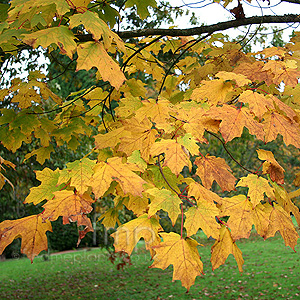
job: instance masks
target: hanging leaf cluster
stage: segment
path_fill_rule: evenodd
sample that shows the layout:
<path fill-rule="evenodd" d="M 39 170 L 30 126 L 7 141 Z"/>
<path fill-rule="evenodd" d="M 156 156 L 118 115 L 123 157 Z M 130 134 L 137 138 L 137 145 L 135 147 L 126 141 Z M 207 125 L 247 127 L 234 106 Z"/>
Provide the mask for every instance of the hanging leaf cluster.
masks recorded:
<path fill-rule="evenodd" d="M 14 78 L 10 85 L 0 91 L 0 101 L 10 99 L 10 105 L 1 109 L 0 134 L 2 146 L 14 153 L 24 144 L 34 143 L 34 150 L 26 155 L 27 160 L 36 155 L 36 160 L 42 164 L 53 155 L 57 147 L 65 146 L 75 151 L 85 135 L 93 139 L 93 146 L 82 159 L 66 163 L 65 168 L 36 170 L 36 177 L 40 184 L 32 188 L 24 202 L 42 206 L 42 212 L 21 219 L 4 221 L 0 225 L 0 253 L 16 238 L 22 238 L 21 250 L 31 259 L 47 248 L 47 231 L 52 231 L 51 222 L 62 216 L 64 225 L 75 221 L 80 229 L 78 243 L 93 227 L 88 216 L 94 205 L 110 194 L 114 199 L 114 208 L 105 207 L 99 220 L 106 227 L 117 228 L 113 234 L 115 250 L 131 254 L 138 241 L 142 238 L 153 259 L 152 268 L 164 269 L 173 264 L 173 280 L 180 280 L 189 291 L 197 276 L 204 273 L 195 237 L 200 230 L 216 240 L 211 250 L 211 261 L 213 270 L 225 263 L 229 254 L 233 254 L 241 273 L 244 260 L 237 240 L 249 237 L 253 228 L 264 239 L 274 236 L 277 231 L 281 234 L 286 245 L 295 249 L 299 235 L 293 223 L 292 214 L 300 226 L 300 212 L 291 200 L 300 193 L 288 193 L 284 186 L 285 171 L 270 151 L 257 149 L 256 161 L 261 160 L 262 170 L 247 170 L 242 178 L 236 178 L 228 164 L 229 156 L 220 157 L 202 152 L 202 147 L 210 142 L 209 136 L 220 140 L 220 146 L 240 137 L 245 130 L 266 144 L 282 136 L 284 144 L 300 148 L 299 84 L 300 70 L 300 33 L 296 32 L 290 42 L 283 47 L 271 47 L 255 53 L 244 53 L 241 45 L 226 41 L 220 33 L 186 37 L 170 35 L 131 35 L 141 37 L 134 42 L 126 37 L 126 32 L 117 33 L 111 29 L 121 16 L 115 8 L 104 1 L 68 0 L 27 1 L 13 0 L 5 7 L 7 14 L 1 14 L 0 33 L 0 56 L 2 61 L 30 48 L 45 48 L 49 55 L 58 52 L 76 62 L 76 71 L 95 69 L 97 81 L 95 86 L 70 95 L 62 100 L 49 89 L 49 78 L 38 71 L 31 72 L 26 79 Z M 126 7 L 136 7 L 140 19 L 147 18 L 157 1 L 126 1 Z M 14 165 L 0 156 L 0 187 L 14 180 L 5 177 L 5 169 Z M 165 232 L 160 220 L 163 211 L 172 226 L 181 223 L 181 233 Z M 125 224 L 120 224 L 119 213 L 125 206 L 136 217 Z M 140 78 L 141 73 L 151 81 L 150 85 Z M 239 186 L 248 192 L 238 194 Z"/>

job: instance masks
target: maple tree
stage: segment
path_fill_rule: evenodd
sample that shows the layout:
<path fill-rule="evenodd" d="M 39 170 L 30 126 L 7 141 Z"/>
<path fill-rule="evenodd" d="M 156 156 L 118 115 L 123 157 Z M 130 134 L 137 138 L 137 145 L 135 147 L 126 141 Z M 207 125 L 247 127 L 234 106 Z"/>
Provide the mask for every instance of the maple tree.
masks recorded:
<path fill-rule="evenodd" d="M 131 254 L 138 241 L 142 238 L 154 261 L 151 267 L 166 269 L 170 264 L 174 267 L 173 280 L 179 280 L 189 290 L 198 275 L 204 274 L 195 236 L 200 228 L 209 237 L 215 238 L 211 258 L 213 270 L 225 263 L 229 254 L 233 254 L 241 272 L 244 261 L 236 241 L 249 237 L 253 226 L 262 238 L 269 238 L 279 231 L 286 245 L 295 249 L 299 235 L 293 223 L 291 213 L 300 226 L 300 214 L 292 199 L 300 195 L 299 190 L 288 193 L 284 186 L 284 170 L 271 151 L 257 149 L 257 160 L 261 160 L 262 170 L 249 170 L 243 166 L 229 153 L 230 157 L 248 174 L 237 179 L 224 158 L 202 153 L 202 145 L 209 143 L 208 135 L 217 138 L 227 152 L 226 144 L 240 137 L 245 130 L 266 144 L 282 136 L 284 144 L 300 148 L 299 87 L 300 67 L 299 63 L 300 33 L 295 32 L 290 42 L 281 47 L 272 47 L 256 52 L 244 53 L 242 43 L 228 42 L 218 31 L 249 24 L 298 22 L 299 15 L 245 17 L 241 2 L 232 11 L 237 20 L 186 29 L 147 28 L 136 30 L 113 30 L 116 23 L 120 24 L 123 9 L 134 9 L 141 19 L 145 19 L 157 5 L 156 1 L 127 0 L 121 7 L 105 1 L 69 0 L 26 1 L 14 0 L 7 4 L 1 4 L 0 27 L 0 57 L 2 62 L 30 48 L 45 48 L 48 54 L 60 53 L 76 64 L 76 71 L 94 69 L 96 78 L 95 85 L 70 94 L 64 100 L 49 89 L 50 78 L 38 71 L 31 71 L 26 79 L 13 78 L 11 84 L 0 91 L 0 100 L 10 104 L 1 109 L 0 134 L 2 146 L 14 153 L 24 144 L 33 144 L 36 148 L 25 156 L 26 160 L 35 158 L 41 165 L 54 153 L 55 148 L 65 146 L 75 151 L 87 135 L 94 140 L 93 145 L 81 159 L 69 162 L 61 169 L 46 168 L 36 172 L 36 177 L 41 183 L 36 187 L 32 187 L 24 202 L 42 206 L 42 211 L 38 214 L 15 220 L 0 222 L 0 254 L 15 238 L 22 237 L 21 250 L 33 261 L 34 257 L 47 248 L 46 232 L 52 230 L 51 222 L 62 216 L 64 224 L 75 222 L 80 229 L 78 243 L 93 227 L 88 216 L 94 205 L 108 195 L 113 195 L 114 207 L 104 207 L 99 220 L 107 227 L 117 227 L 113 234 L 115 250 Z M 159 220 L 162 212 L 168 215 L 171 224 L 180 223 L 180 233 L 166 232 Z M 0 189 L 6 182 L 13 187 L 12 178 L 5 178 L 5 168 L 15 168 L 14 164 L 1 157 Z M 125 207 L 137 217 L 120 225 L 119 212 Z M 239 187 L 248 189 L 246 195 L 240 192 Z M 294 185 L 300 185 L 298 173 Z M 221 188 L 212 190 L 213 182 Z M 146 85 L 147 77 L 151 79 L 151 85 Z M 227 191 L 226 198 L 220 191 Z M 231 1 L 222 4 L 227 6 Z"/>

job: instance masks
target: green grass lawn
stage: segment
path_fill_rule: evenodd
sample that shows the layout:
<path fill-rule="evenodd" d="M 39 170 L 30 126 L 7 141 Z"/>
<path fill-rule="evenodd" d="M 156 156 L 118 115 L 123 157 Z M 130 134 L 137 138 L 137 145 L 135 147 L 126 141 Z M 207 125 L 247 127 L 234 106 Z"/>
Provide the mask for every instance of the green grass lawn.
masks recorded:
<path fill-rule="evenodd" d="M 225 265 L 212 272 L 210 261 L 210 248 L 214 241 L 199 240 L 205 245 L 199 249 L 205 269 L 206 276 L 198 278 L 188 294 L 179 281 L 172 282 L 172 266 L 164 271 L 157 269 L 147 269 L 151 262 L 148 254 L 141 243 L 137 250 L 132 254 L 132 266 L 125 266 L 123 270 L 119 270 L 107 259 L 108 255 L 105 250 L 97 249 L 57 255 L 51 255 L 48 261 L 44 260 L 42 256 L 36 258 L 33 264 L 26 258 L 10 260 L 0 262 L 0 299 L 121 299 L 222 299 L 300 299 L 300 255 L 284 245 L 283 240 L 279 236 L 265 241 L 261 238 L 254 236 L 247 240 L 243 240 L 237 243 L 243 253 L 245 261 L 243 275 L 240 275 L 234 257 L 230 255 Z M 298 245 L 296 249 L 300 250 Z"/>

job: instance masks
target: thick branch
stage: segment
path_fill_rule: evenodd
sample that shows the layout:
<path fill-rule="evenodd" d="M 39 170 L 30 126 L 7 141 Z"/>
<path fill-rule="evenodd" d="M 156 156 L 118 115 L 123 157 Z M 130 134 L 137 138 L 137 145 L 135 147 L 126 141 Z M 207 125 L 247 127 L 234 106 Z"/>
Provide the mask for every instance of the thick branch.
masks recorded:
<path fill-rule="evenodd" d="M 300 22 L 300 15 L 292 14 L 287 14 L 285 15 L 280 15 L 256 16 L 248 18 L 217 23 L 215 24 L 185 29 L 179 29 L 173 28 L 169 29 L 151 28 L 137 30 L 127 31 L 122 31 L 117 34 L 122 38 L 127 38 L 147 36 L 161 35 L 166 36 L 184 36 L 199 35 L 205 33 L 211 33 L 241 26 L 253 24 L 278 23 L 291 23 Z"/>

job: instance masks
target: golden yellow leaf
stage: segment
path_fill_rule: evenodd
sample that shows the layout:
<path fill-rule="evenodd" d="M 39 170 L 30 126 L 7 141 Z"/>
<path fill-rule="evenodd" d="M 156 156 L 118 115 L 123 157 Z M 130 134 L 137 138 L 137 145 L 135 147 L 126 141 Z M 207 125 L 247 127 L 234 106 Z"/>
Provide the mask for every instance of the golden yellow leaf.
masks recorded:
<path fill-rule="evenodd" d="M 150 153 L 150 149 L 152 145 L 155 141 L 158 133 L 156 129 L 151 129 L 152 125 L 148 118 L 144 118 L 144 119 L 140 121 L 136 118 L 132 118 L 121 122 L 125 131 L 126 131 L 126 135 L 124 133 L 120 139 L 120 144 L 118 148 L 119 151 L 125 152 L 128 156 L 132 154 L 136 149 L 140 150 L 141 156 L 146 162 L 149 162 Z"/>
<path fill-rule="evenodd" d="M 162 230 L 162 229 L 156 217 L 150 217 L 146 214 L 144 214 L 135 219 L 128 222 L 119 227 L 116 232 L 111 235 L 114 239 L 115 252 L 124 251 L 130 255 L 139 240 L 143 238 L 146 244 L 146 248 L 150 249 L 151 245 L 155 245 L 159 243 L 160 239 L 158 232 Z"/>
<path fill-rule="evenodd" d="M 222 199 L 220 196 L 206 188 L 200 184 L 196 182 L 192 182 L 187 188 L 189 197 L 190 196 L 194 196 L 198 204 L 198 202 L 200 202 L 207 201 L 213 204 L 216 203 L 221 204 Z"/>
<path fill-rule="evenodd" d="M 130 193 L 137 196 L 142 196 L 143 186 L 146 182 L 132 171 L 139 171 L 140 169 L 131 164 L 126 163 L 122 163 L 122 158 L 118 157 L 108 158 L 107 162 L 101 162 L 95 165 L 94 174 L 91 180 L 91 185 L 96 198 L 102 197 L 109 187 L 112 181 L 117 181 L 120 185 L 124 193 L 125 194 Z"/>
<path fill-rule="evenodd" d="M 262 204 L 260 203 L 253 209 L 252 214 L 253 223 L 255 227 L 256 231 L 260 236 L 264 237 L 266 234 L 268 230 L 268 227 L 270 223 L 270 214 L 272 210 L 272 206 L 268 203 Z"/>
<path fill-rule="evenodd" d="M 254 174 L 250 174 L 245 177 L 242 177 L 236 186 L 240 186 L 247 187 L 249 188 L 248 192 L 248 196 L 250 199 L 253 206 L 254 207 L 264 200 L 264 192 L 269 198 L 273 199 L 274 197 L 274 189 L 270 186 L 268 181 L 264 178 Z"/>
<path fill-rule="evenodd" d="M 237 86 L 242 86 L 247 85 L 252 82 L 248 79 L 245 75 L 233 73 L 234 72 L 219 71 L 215 76 L 223 80 L 224 81 L 232 80 L 236 82 Z"/>
<path fill-rule="evenodd" d="M 300 213 L 299 209 L 291 200 L 289 193 L 282 187 L 273 182 L 273 185 L 275 189 L 275 198 L 278 204 L 288 213 L 292 213 L 296 220 L 298 224 L 299 227 L 300 225 Z"/>
<path fill-rule="evenodd" d="M 117 89 L 121 88 L 120 87 L 126 79 L 118 64 L 110 57 L 104 47 L 103 42 L 86 42 L 79 45 L 77 49 L 78 56 L 77 63 L 77 67 L 76 71 L 83 69 L 88 70 L 94 67 L 96 67 L 100 73 L 103 80 L 105 81 L 109 81 L 111 85 Z"/>
<path fill-rule="evenodd" d="M 233 88 L 231 83 L 220 79 L 215 79 L 217 80 L 206 81 L 202 81 L 202 86 L 199 88 L 194 89 L 192 94 L 191 99 L 197 102 L 204 102 L 207 100 L 210 105 L 216 104 L 222 104 L 229 100 L 227 96 L 229 92 L 233 91 Z"/>
<path fill-rule="evenodd" d="M 235 240 L 242 238 L 249 238 L 251 231 L 253 222 L 252 217 L 252 213 L 253 207 L 249 200 L 247 199 L 245 195 L 239 195 L 229 198 L 223 198 L 222 201 L 221 212 L 223 216 L 230 216 L 230 217 L 227 223 L 228 226 L 231 230 L 231 237 Z"/>
<path fill-rule="evenodd" d="M 21 252 L 27 255 L 28 258 L 33 262 L 34 257 L 38 255 L 42 251 L 48 249 L 46 231 L 52 231 L 51 223 L 48 221 L 43 221 L 41 215 L 33 215 L 27 217 L 15 220 L 7 220 L 1 223 L 0 224 L 0 256 L 5 248 L 15 239 L 21 237 L 22 239 L 21 248 Z"/>
<path fill-rule="evenodd" d="M 138 216 L 142 215 L 142 214 L 146 213 L 149 204 L 148 202 L 148 198 L 146 197 L 139 197 L 131 195 L 130 194 L 127 200 L 125 199 L 123 200 L 123 204 L 130 210 L 132 210 L 135 215 Z"/>
<path fill-rule="evenodd" d="M 243 271 L 242 267 L 244 262 L 241 251 L 237 246 L 235 242 L 232 238 L 229 229 L 224 226 L 222 226 L 220 230 L 220 234 L 218 239 L 214 244 L 212 247 L 211 252 L 211 257 L 212 269 L 214 270 L 218 268 L 220 266 L 224 264 L 229 254 L 233 254 L 237 262 L 238 267 L 240 272 L 242 273 Z"/>
<path fill-rule="evenodd" d="M 146 117 L 156 124 L 156 128 L 163 129 L 167 132 L 171 132 L 173 128 L 168 121 L 170 117 L 171 104 L 169 100 L 159 97 L 157 102 L 155 99 L 153 99 L 143 100 L 142 102 L 143 106 L 136 111 L 136 117 L 138 120 L 142 120 Z"/>
<path fill-rule="evenodd" d="M 270 215 L 270 224 L 267 232 L 264 237 L 266 239 L 275 235 L 276 232 L 279 231 L 285 242 L 285 246 L 290 246 L 295 252 L 295 246 L 297 245 L 297 241 L 299 237 L 299 235 L 295 229 L 291 218 L 289 214 L 280 206 L 276 204 L 274 204 L 273 208 Z"/>
<path fill-rule="evenodd" d="M 179 175 L 182 170 L 184 166 L 188 166 L 190 170 L 191 168 L 191 162 L 187 153 L 184 151 L 183 146 L 176 141 L 174 140 L 169 139 L 167 140 L 162 140 L 153 144 L 151 148 L 151 153 L 152 157 L 153 157 L 160 154 L 165 153 L 165 157 L 163 166 L 168 166 L 173 173 L 177 175 Z"/>
<path fill-rule="evenodd" d="M 259 149 L 257 150 L 256 150 L 258 154 L 258 158 L 261 160 L 266 160 L 263 164 L 263 174 L 269 174 L 272 181 L 276 182 L 279 184 L 283 184 L 284 182 L 284 171 L 285 171 L 275 159 L 273 153 L 270 151 Z"/>
<path fill-rule="evenodd" d="M 172 222 L 173 227 L 174 226 L 178 216 L 179 215 L 181 211 L 179 206 L 182 202 L 178 196 L 172 192 L 168 190 L 164 189 L 153 188 L 145 191 L 145 193 L 146 193 L 150 195 L 151 204 L 150 202 L 148 214 L 149 216 L 153 216 L 155 213 L 161 209 L 167 212 Z"/>
<path fill-rule="evenodd" d="M 211 156 L 207 155 L 204 157 L 196 157 L 195 163 L 198 167 L 196 173 L 200 178 L 204 187 L 210 189 L 212 185 L 213 181 L 216 181 L 224 192 L 225 190 L 229 191 L 234 189 L 236 178 L 232 175 L 231 170 L 224 159 L 219 157 Z"/>
<path fill-rule="evenodd" d="M 216 216 L 220 214 L 220 210 L 216 206 L 216 205 L 208 201 L 204 200 L 197 200 L 197 206 L 189 208 L 185 214 L 186 218 L 184 225 L 187 231 L 187 237 L 197 233 L 198 229 L 202 229 L 206 236 L 209 238 L 210 236 L 216 239 L 218 238 L 220 225 L 216 221 Z"/>
<path fill-rule="evenodd" d="M 57 27 L 54 27 L 41 30 L 28 34 L 24 35 L 23 42 L 35 48 L 41 46 L 45 49 L 52 44 L 56 44 L 59 48 L 62 54 L 67 54 L 71 60 L 76 48 L 75 37 L 71 30 L 70 30 L 65 26 L 61 26 Z"/>
<path fill-rule="evenodd" d="M 196 276 L 203 274 L 203 263 L 201 262 L 197 247 L 199 244 L 194 240 L 190 238 L 183 239 L 177 234 L 173 232 L 168 233 L 159 233 L 164 240 L 158 245 L 153 247 L 157 254 L 154 257 L 154 261 L 150 268 L 157 268 L 166 269 L 169 265 L 173 265 L 173 281 L 177 280 L 181 281 L 183 286 L 188 290 L 194 284 Z"/>

